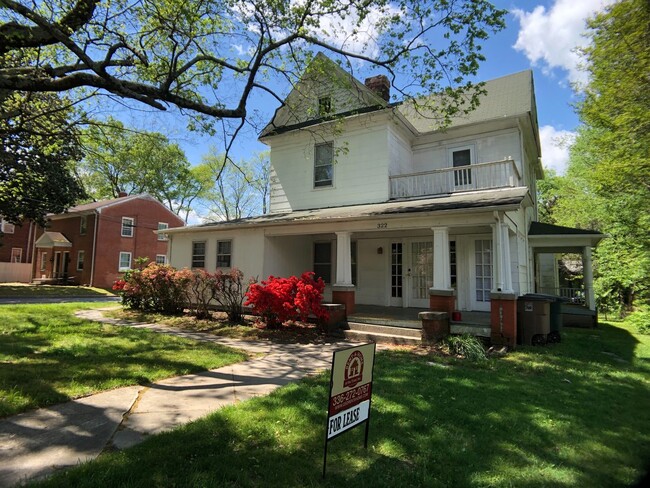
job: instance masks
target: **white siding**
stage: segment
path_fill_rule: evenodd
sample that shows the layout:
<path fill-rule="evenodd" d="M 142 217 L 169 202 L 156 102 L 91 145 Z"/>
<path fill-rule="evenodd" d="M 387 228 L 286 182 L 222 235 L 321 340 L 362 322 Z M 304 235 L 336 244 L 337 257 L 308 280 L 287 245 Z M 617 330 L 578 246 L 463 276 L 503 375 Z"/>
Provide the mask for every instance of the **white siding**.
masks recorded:
<path fill-rule="evenodd" d="M 209 272 L 216 272 L 216 262 L 217 240 L 232 240 L 232 266 L 240 269 L 246 278 L 261 276 L 263 269 L 264 243 L 264 236 L 263 229 L 236 229 L 225 231 L 193 232 L 178 234 L 170 234 L 170 265 L 178 269 L 191 267 L 192 241 L 206 241 L 206 253 L 205 270 Z"/>
<path fill-rule="evenodd" d="M 478 135 L 457 137 L 431 143 L 424 144 L 416 142 L 413 147 L 413 172 L 421 172 L 452 167 L 449 155 L 450 150 L 456 147 L 472 146 L 474 151 L 474 163 L 498 161 L 507 158 L 515 159 L 516 167 L 521 168 L 521 148 L 519 140 L 519 132 L 515 130 L 502 130 L 493 132 L 483 133 Z"/>
<path fill-rule="evenodd" d="M 389 175 L 394 175 L 412 173 L 413 171 L 413 157 L 411 149 L 411 145 L 404 135 L 393 126 L 388 126 L 388 133 L 389 165 Z"/>
<path fill-rule="evenodd" d="M 390 259 L 390 241 L 385 239 L 357 239 L 358 283 L 355 294 L 356 303 L 364 304 L 387 305 L 388 293 L 387 286 L 389 277 L 388 274 L 388 259 Z M 378 248 L 382 247 L 383 253 L 378 255 Z"/>
<path fill-rule="evenodd" d="M 272 186 L 271 213 L 289 211 L 287 203 L 295 210 L 380 202 L 388 201 L 388 139 L 385 119 L 382 115 L 375 120 L 366 118 L 364 124 L 358 124 L 353 121 L 346 122 L 339 136 L 336 131 L 316 134 L 306 131 L 278 136 L 273 139 L 271 151 L 271 162 L 278 178 Z M 333 141 L 335 149 L 333 187 L 314 188 L 314 145 L 328 141 Z"/>

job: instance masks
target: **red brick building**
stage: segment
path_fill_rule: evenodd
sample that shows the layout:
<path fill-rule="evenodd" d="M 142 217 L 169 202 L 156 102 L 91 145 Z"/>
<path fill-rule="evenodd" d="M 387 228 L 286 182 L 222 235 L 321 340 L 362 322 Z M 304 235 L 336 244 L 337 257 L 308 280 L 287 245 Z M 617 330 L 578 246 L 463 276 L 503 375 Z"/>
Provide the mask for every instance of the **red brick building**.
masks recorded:
<path fill-rule="evenodd" d="M 2 219 L 0 221 L 0 232 L 2 233 L 0 239 L 0 263 L 31 263 L 32 259 L 32 247 L 34 234 L 36 230 L 36 226 L 31 222 L 25 223 L 22 226 L 11 224 Z"/>
<path fill-rule="evenodd" d="M 44 230 L 39 228 L 36 234 L 33 274 L 35 279 L 48 280 L 60 280 L 109 289 L 115 280 L 121 277 L 125 271 L 134 267 L 136 258 L 147 257 L 150 262 L 167 263 L 167 250 L 168 242 L 166 236 L 153 231 L 183 226 L 184 221 L 151 196 L 145 194 L 128 196 L 72 207 L 67 213 L 50 216 L 48 227 Z"/>

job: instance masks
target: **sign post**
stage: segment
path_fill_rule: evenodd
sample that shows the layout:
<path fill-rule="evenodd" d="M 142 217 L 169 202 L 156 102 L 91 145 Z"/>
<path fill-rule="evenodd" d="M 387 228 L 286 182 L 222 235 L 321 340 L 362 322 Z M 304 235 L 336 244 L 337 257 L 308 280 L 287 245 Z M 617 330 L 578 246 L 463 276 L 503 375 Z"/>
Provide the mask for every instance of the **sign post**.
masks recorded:
<path fill-rule="evenodd" d="M 373 374 L 375 350 L 375 343 L 371 343 L 337 350 L 333 354 L 327 421 L 326 426 L 323 471 L 323 479 L 326 473 L 327 452 L 328 442 L 332 439 L 352 428 L 365 423 L 365 433 L 364 448 L 367 448 L 368 440 Z"/>

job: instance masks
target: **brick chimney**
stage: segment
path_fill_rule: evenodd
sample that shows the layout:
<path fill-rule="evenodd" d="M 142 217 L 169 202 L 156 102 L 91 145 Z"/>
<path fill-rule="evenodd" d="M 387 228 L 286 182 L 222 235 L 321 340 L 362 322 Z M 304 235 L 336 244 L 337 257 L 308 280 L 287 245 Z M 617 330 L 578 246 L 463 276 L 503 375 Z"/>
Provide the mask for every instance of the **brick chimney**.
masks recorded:
<path fill-rule="evenodd" d="M 379 75 L 370 77 L 365 80 L 365 85 L 376 94 L 386 101 L 390 101 L 390 83 L 388 79 L 385 75 Z"/>
<path fill-rule="evenodd" d="M 119 199 L 120 198 L 128 196 L 128 193 L 124 191 L 120 191 L 118 194 Z"/>

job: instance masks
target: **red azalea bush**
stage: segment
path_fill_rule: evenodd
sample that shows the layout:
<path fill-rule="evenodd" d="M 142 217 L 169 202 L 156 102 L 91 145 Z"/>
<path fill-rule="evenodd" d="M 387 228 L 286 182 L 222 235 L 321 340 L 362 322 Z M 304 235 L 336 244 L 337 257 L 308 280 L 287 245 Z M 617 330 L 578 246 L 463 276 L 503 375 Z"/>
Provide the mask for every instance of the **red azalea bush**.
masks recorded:
<path fill-rule="evenodd" d="M 327 311 L 322 307 L 323 293 L 325 284 L 321 277 L 315 280 L 313 272 L 304 272 L 300 278 L 293 276 L 285 278 L 271 276 L 260 284 L 251 284 L 249 290 L 246 294 L 247 300 L 245 305 L 252 305 L 253 312 L 261 316 L 269 328 L 276 328 L 286 321 L 299 319 L 306 320 L 311 313 L 321 320 L 325 320 L 329 317 Z"/>

